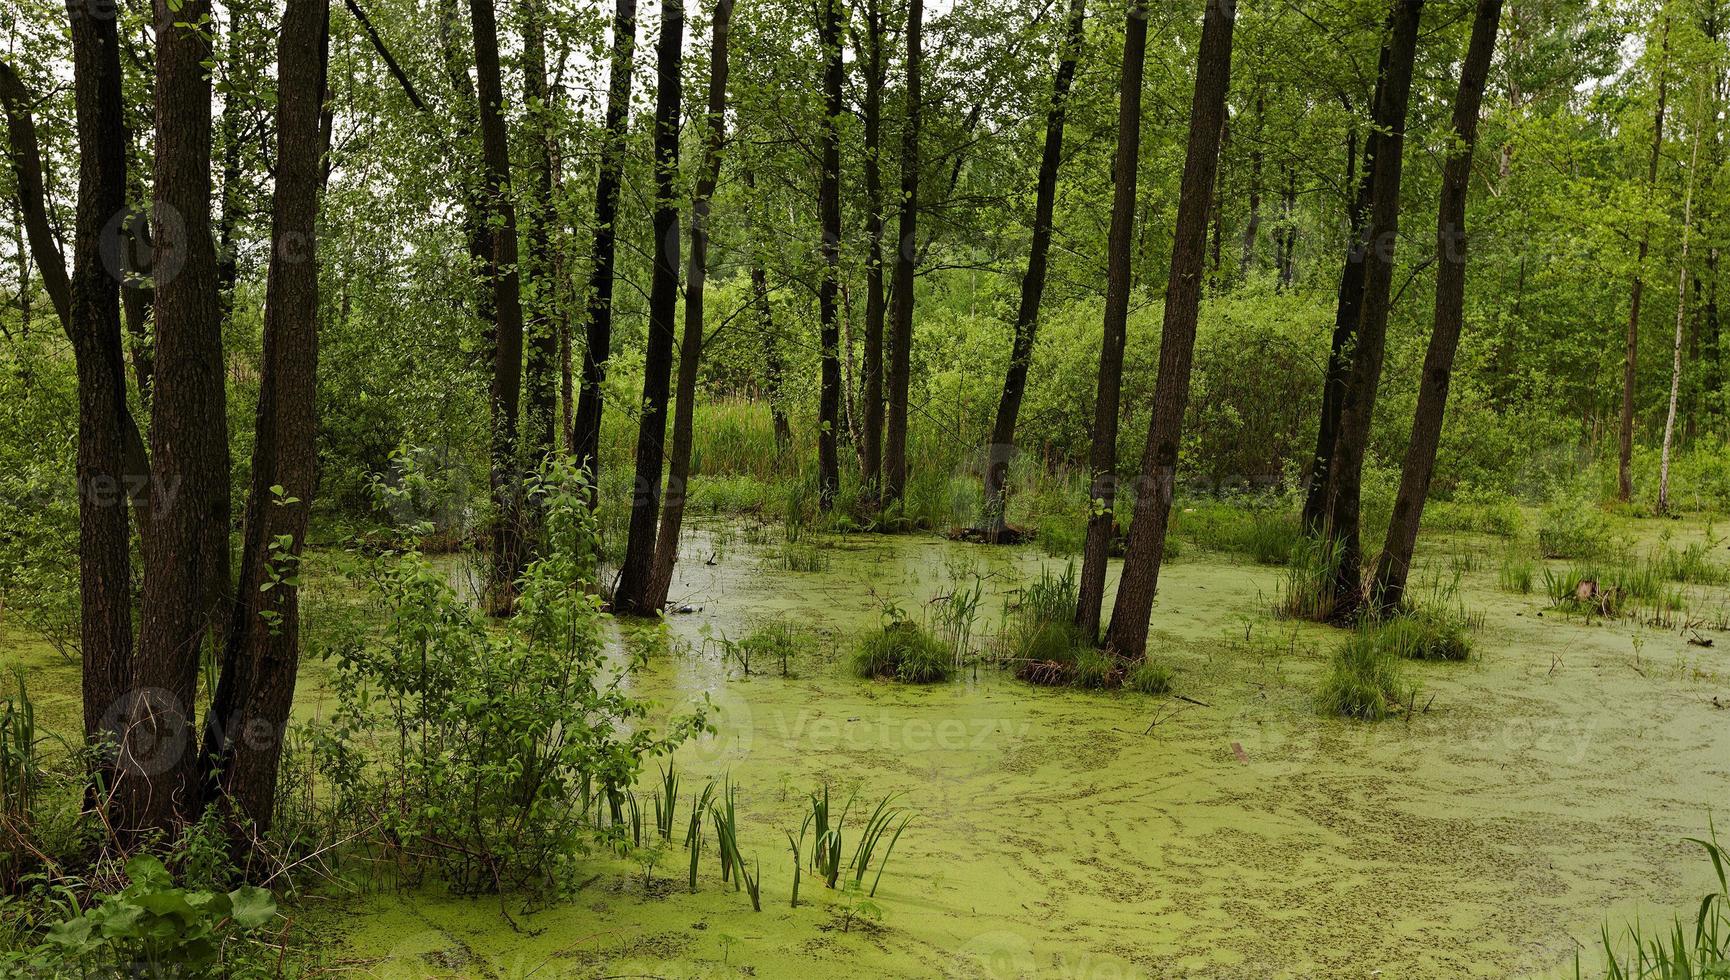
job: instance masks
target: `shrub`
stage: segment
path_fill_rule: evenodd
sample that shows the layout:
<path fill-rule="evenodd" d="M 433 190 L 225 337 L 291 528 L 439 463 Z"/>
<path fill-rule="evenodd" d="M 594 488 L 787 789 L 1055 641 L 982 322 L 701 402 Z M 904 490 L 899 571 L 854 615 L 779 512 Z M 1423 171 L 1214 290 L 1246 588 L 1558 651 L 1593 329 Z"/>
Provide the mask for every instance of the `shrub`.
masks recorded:
<path fill-rule="evenodd" d="M 1541 554 L 1547 558 L 1593 558 L 1609 552 L 1612 546 L 1609 519 L 1601 510 L 1582 498 L 1561 498 L 1547 505 L 1541 514 L 1538 531 L 1538 543 Z"/>
<path fill-rule="evenodd" d="M 49 926 L 44 943 L 1 964 L 20 968 L 21 972 L 60 976 L 121 976 L 205 978 L 270 975 L 261 961 L 264 950 L 256 938 L 276 917 L 276 905 L 269 891 L 248 885 L 229 891 L 200 891 L 177 887 L 161 861 L 152 855 L 138 855 L 124 867 L 128 884 L 120 891 L 95 898 L 88 909 Z"/>
<path fill-rule="evenodd" d="M 1517 501 L 1510 495 L 1483 491 L 1462 490 L 1451 499 L 1430 501 L 1425 506 L 1422 517 L 1424 530 L 1484 533 L 1507 538 L 1517 537 L 1524 529 L 1525 517 Z"/>
<path fill-rule="evenodd" d="M 954 660 L 950 648 L 917 624 L 905 619 L 896 619 L 861 640 L 853 655 L 853 669 L 858 676 L 870 679 L 891 679 L 906 683 L 924 684 L 947 680 L 953 674 Z"/>
<path fill-rule="evenodd" d="M 1386 630 L 1369 624 L 1357 630 L 1332 656 L 1330 670 L 1322 685 L 1318 700 L 1323 712 L 1366 721 L 1378 721 L 1392 713 L 1415 696 L 1416 688 L 1404 679 L 1399 652 L 1390 642 Z"/>
<path fill-rule="evenodd" d="M 1264 565 L 1285 565 L 1304 535 L 1296 511 L 1280 502 L 1234 501 L 1194 502 L 1177 510 L 1174 516 L 1178 534 L 1207 549 L 1241 554 Z M 1168 536 L 1168 547 L 1176 540 L 1175 536 Z"/>
<path fill-rule="evenodd" d="M 650 705 L 629 695 L 606 654 L 594 581 L 593 523 L 585 504 L 586 486 L 567 463 L 553 461 L 535 488 L 546 514 L 547 551 L 523 573 L 516 615 L 496 630 L 455 594 L 443 572 L 412 550 L 380 556 L 373 571 L 388 618 L 380 638 L 354 641 L 336 653 L 336 711 L 321 740 L 322 768 L 340 812 L 369 814 L 409 868 L 434 870 L 455 892 L 467 894 L 523 887 L 556 888 L 564 884 L 571 858 L 591 844 L 592 821 L 582 819 L 593 786 L 617 809 L 622 791 L 633 783 L 644 757 L 665 753 L 705 725 L 702 716 L 674 718 L 662 735 L 643 724 Z"/>

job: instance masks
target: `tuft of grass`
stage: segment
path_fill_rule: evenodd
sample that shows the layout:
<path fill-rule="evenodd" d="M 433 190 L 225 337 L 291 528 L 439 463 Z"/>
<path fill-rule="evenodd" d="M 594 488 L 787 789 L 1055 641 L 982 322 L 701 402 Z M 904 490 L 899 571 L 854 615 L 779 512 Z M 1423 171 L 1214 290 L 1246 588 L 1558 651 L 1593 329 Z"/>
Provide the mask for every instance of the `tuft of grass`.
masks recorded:
<path fill-rule="evenodd" d="M 1124 688 L 1145 694 L 1156 695 L 1168 693 L 1171 689 L 1172 671 L 1168 666 L 1149 659 L 1144 659 L 1134 664 L 1127 672 L 1123 680 Z"/>
<path fill-rule="evenodd" d="M 950 647 L 910 620 L 898 619 L 867 635 L 860 641 L 853 654 L 852 665 L 855 673 L 862 678 L 888 679 L 917 684 L 935 683 L 949 679 L 954 669 L 954 661 Z"/>
<path fill-rule="evenodd" d="M 1317 700 L 1323 712 L 1366 721 L 1377 721 L 1392 714 L 1415 697 L 1416 687 L 1405 679 L 1399 651 L 1384 628 L 1369 623 L 1356 631 L 1332 656 L 1329 674 L 1324 680 Z"/>
<path fill-rule="evenodd" d="M 1304 537 L 1294 546 L 1278 589 L 1274 612 L 1277 617 L 1318 622 L 1329 622 L 1339 606 L 1334 591 L 1334 556 L 1332 543 L 1324 539 Z"/>
<path fill-rule="evenodd" d="M 1532 591 L 1535 567 L 1531 558 L 1510 549 L 1505 555 L 1498 571 L 1498 585 L 1503 591 L 1519 594 L 1528 594 Z"/>
<path fill-rule="evenodd" d="M 1177 510 L 1174 522 L 1177 535 L 1168 538 L 1168 544 L 1177 537 L 1185 538 L 1204 549 L 1243 555 L 1261 564 L 1277 566 L 1286 564 L 1304 537 L 1298 515 L 1282 502 L 1218 500 L 1192 503 Z"/>

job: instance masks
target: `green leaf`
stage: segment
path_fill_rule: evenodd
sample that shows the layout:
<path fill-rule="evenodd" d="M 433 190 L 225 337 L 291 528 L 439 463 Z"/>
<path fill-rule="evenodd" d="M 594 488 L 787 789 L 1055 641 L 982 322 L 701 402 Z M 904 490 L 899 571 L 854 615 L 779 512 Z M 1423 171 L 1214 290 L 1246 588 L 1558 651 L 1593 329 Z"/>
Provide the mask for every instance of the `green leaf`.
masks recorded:
<path fill-rule="evenodd" d="M 277 907 L 273 897 L 269 890 L 255 886 L 247 885 L 230 892 L 229 897 L 232 904 L 232 916 L 236 925 L 244 930 L 258 928 L 266 924 L 275 916 Z"/>

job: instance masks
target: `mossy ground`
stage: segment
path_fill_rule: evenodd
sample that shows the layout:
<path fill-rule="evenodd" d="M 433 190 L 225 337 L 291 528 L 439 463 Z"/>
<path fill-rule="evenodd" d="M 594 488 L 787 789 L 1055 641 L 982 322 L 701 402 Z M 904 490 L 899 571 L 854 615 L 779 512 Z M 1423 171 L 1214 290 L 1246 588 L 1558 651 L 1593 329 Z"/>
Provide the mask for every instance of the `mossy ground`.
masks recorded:
<path fill-rule="evenodd" d="M 1412 714 L 1370 726 L 1318 715 L 1313 692 L 1343 631 L 1271 618 L 1279 569 L 1205 554 L 1185 557 L 1163 573 L 1150 653 L 1175 669 L 1174 690 L 1200 701 L 1031 687 L 990 666 L 966 669 L 954 682 L 919 688 L 856 679 L 846 671 L 844 641 L 880 624 L 884 598 L 911 612 L 961 578 L 981 575 L 997 597 L 1035 577 L 1043 555 L 915 536 L 819 538 L 833 560 L 822 573 L 779 571 L 726 525 L 694 531 L 672 595 L 702 611 L 668 619 L 668 642 L 633 683 L 670 709 L 706 691 L 721 708 L 720 733 L 679 752 L 686 778 L 727 773 L 739 787 L 741 850 L 761 864 L 764 912 L 719 882 L 714 856 L 705 856 L 697 895 L 688 895 L 678 854 L 654 872 L 677 886 L 645 888 L 636 864 L 598 856 L 575 897 L 548 905 L 389 889 L 305 899 L 294 913 L 320 968 L 360 977 L 814 976 L 1571 976 L 1576 940 L 1590 946 L 1600 924 L 1680 910 L 1701 894 L 1701 867 L 1683 837 L 1702 832 L 1709 809 L 1730 799 L 1730 636 L 1700 627 L 1718 646 L 1692 646 L 1680 630 L 1563 616 L 1541 595 L 1510 595 L 1496 587 L 1499 538 L 1427 539 L 1420 552 L 1435 570 L 1461 572 L 1460 598 L 1486 615 L 1471 662 L 1407 665 L 1422 690 Z M 882 923 L 840 930 L 841 897 L 805 876 L 799 909 L 786 905 L 792 870 L 782 828 L 797 829 L 805 792 L 823 782 L 868 804 L 894 791 L 919 814 L 897 846 L 876 898 Z M 702 633 L 736 636 L 776 618 L 804 624 L 833 638 L 781 675 L 724 663 Z M 27 661 L 45 724 L 76 725 L 76 672 L 43 648 L 7 639 L 6 658 Z M 299 715 L 321 711 L 320 666 L 309 665 Z M 1721 587 L 1689 587 L 1703 618 L 1730 597 Z"/>

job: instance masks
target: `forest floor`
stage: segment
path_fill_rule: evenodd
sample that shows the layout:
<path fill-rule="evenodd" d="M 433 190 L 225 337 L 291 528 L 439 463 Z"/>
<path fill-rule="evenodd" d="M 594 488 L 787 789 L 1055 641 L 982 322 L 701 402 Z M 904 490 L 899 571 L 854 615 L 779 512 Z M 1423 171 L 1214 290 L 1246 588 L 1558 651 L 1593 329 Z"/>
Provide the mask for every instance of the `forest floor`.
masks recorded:
<path fill-rule="evenodd" d="M 693 895 L 676 845 L 646 885 L 640 864 L 598 855 L 575 896 L 554 903 L 450 898 L 434 891 L 381 888 L 304 899 L 292 913 L 322 975 L 374 977 L 802 976 L 1572 977 L 1576 949 L 1591 963 L 1601 927 L 1684 914 L 1705 890 L 1708 868 L 1685 838 L 1704 834 L 1712 806 L 1730 800 L 1730 635 L 1713 629 L 1730 589 L 1686 586 L 1697 631 L 1563 615 L 1542 591 L 1513 595 L 1497 588 L 1501 539 L 1461 534 L 1424 539 L 1430 574 L 1459 578 L 1458 599 L 1483 618 L 1469 662 L 1408 665 L 1421 688 L 1408 714 L 1372 725 L 1319 716 L 1313 694 L 1342 631 L 1272 616 L 1282 571 L 1189 547 L 1163 574 L 1149 654 L 1175 668 L 1174 698 L 1032 687 L 985 663 L 949 683 L 918 688 L 856 679 L 844 663 L 854 638 L 877 626 L 887 601 L 915 616 L 926 601 L 977 579 L 988 592 L 976 633 L 986 643 L 1005 594 L 1062 563 L 1031 549 L 993 549 L 924 535 L 815 537 L 829 561 L 821 572 L 784 571 L 766 535 L 736 523 L 700 523 L 687 540 L 673 597 L 695 611 L 625 631 L 656 648 L 633 684 L 670 711 L 706 693 L 720 709 L 718 733 L 678 751 L 687 794 L 703 777 L 729 775 L 739 792 L 741 852 L 761 867 L 763 912 L 721 881 L 708 855 Z M 847 915 L 859 902 L 806 875 L 793 909 L 787 829 L 797 833 L 809 791 L 825 783 L 866 809 L 891 792 L 918 814 L 895 848 L 873 903 L 881 917 Z M 43 646 L 7 640 L 0 649 L 28 662 L 43 724 L 74 730 L 77 673 Z M 753 663 L 748 676 L 717 641 L 774 621 L 797 624 L 817 637 L 790 665 Z M 323 665 L 307 665 L 296 714 L 313 719 L 330 708 Z M 1700 524 L 1667 522 L 1677 543 L 1704 538 Z M 312 574 L 307 615 L 353 596 L 320 596 Z M 1636 532 L 1654 538 L 1659 521 L 1640 521 Z"/>

